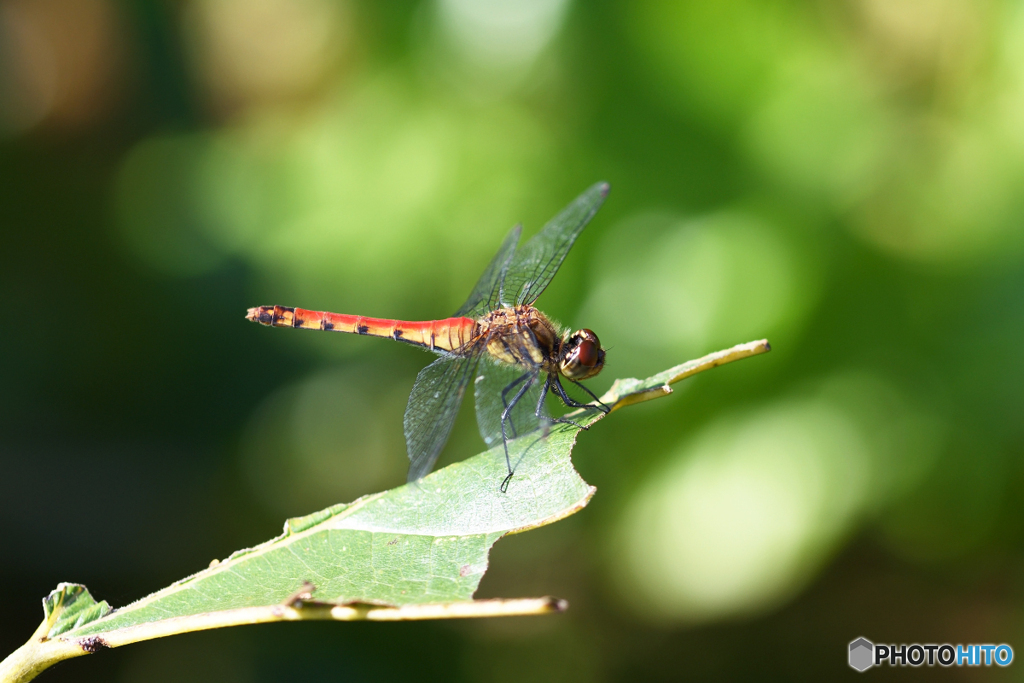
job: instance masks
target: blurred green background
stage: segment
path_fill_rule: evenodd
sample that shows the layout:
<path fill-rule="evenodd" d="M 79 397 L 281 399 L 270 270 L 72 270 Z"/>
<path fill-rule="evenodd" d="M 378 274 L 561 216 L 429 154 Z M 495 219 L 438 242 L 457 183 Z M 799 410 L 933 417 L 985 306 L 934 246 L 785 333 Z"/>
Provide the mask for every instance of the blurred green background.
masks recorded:
<path fill-rule="evenodd" d="M 328 0 L 3 0 L 0 4 L 0 283 L 5 319 L 0 336 L 0 598 L 4 654 L 25 641 L 41 618 L 40 599 L 61 580 L 86 583 L 97 598 L 121 605 L 278 533 L 284 519 L 403 483 L 407 462 L 400 424 L 408 391 L 428 354 L 381 340 L 260 328 L 243 320 L 246 307 L 269 303 L 413 320 L 446 317 L 457 309 L 511 225 L 522 220 L 529 236 L 590 183 L 607 179 L 613 192 L 538 305 L 567 326 L 593 328 L 610 349 L 599 392 L 620 376 L 644 376 L 731 344 L 768 336 L 774 352 L 684 382 L 672 397 L 625 410 L 580 437 L 573 460 L 599 493 L 580 515 L 497 544 L 479 597 L 557 595 L 572 603 L 565 616 L 454 623 L 277 625 L 208 632 L 145 643 L 62 664 L 42 680 L 113 681 L 457 680 L 461 681 L 810 680 L 845 674 L 848 641 L 1020 644 L 1024 630 L 1021 501 L 1024 496 L 1024 2 L 1007 0 L 608 2 L 457 0 L 387 3 Z M 441 464 L 482 451 L 468 400 Z M 949 677 L 974 680 L 1018 674 L 1011 669 L 951 669 Z M 868 673 L 899 680 L 931 674 L 926 668 Z"/>

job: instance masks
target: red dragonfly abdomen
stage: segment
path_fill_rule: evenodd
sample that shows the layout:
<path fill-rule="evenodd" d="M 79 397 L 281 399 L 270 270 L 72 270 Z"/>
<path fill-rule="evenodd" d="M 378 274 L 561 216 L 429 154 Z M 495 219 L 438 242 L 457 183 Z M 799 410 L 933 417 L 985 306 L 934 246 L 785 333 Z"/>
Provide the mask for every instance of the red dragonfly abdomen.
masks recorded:
<path fill-rule="evenodd" d="M 263 306 L 248 309 L 247 319 L 269 326 L 273 326 L 344 332 L 369 336 L 384 337 L 434 350 L 455 351 L 470 342 L 477 333 L 478 322 L 470 318 L 460 317 L 429 321 L 405 321 L 390 319 L 383 319 L 279 306 Z"/>

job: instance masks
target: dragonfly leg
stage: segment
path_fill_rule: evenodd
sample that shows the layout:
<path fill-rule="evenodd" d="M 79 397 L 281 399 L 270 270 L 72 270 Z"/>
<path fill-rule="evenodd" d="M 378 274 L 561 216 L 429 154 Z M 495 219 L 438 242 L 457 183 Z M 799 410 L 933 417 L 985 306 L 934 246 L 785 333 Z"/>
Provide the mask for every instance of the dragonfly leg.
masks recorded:
<path fill-rule="evenodd" d="M 515 406 L 532 386 L 536 382 L 536 374 L 525 373 L 523 377 L 527 378 L 523 385 L 504 409 L 501 416 L 501 427 L 504 451 L 505 455 L 508 474 L 502 483 L 500 489 L 503 493 L 507 491 L 508 485 L 513 474 L 507 443 L 508 439 L 505 426 L 507 420 L 511 426 L 510 415 Z"/>
<path fill-rule="evenodd" d="M 581 403 L 574 400 L 566 393 L 557 376 L 555 376 L 552 383 L 552 387 L 562 400 L 566 406 L 574 408 L 596 408 L 606 413 L 611 410 L 598 400 L 599 407 L 588 403 Z M 595 396 L 585 386 L 574 381 L 573 383 L 582 388 L 590 395 Z"/>
<path fill-rule="evenodd" d="M 549 388 L 556 391 L 566 404 L 572 407 L 581 407 L 586 404 L 581 404 L 573 406 L 569 403 L 572 399 L 568 398 L 555 375 L 549 373 L 544 389 L 538 401 L 536 411 L 536 415 L 539 420 L 546 421 L 555 424 L 570 424 L 584 430 L 588 430 L 589 427 L 576 422 L 570 419 L 562 417 L 554 418 L 543 414 L 543 406 Z M 556 386 L 559 390 L 554 390 Z"/>
<path fill-rule="evenodd" d="M 545 419 L 548 417 L 543 414 L 543 408 L 546 397 L 551 385 L 552 379 L 551 375 L 549 374 L 546 379 L 545 384 L 539 396 L 535 412 L 536 416 L 541 419 Z"/>
<path fill-rule="evenodd" d="M 523 374 L 504 388 L 501 393 L 501 396 L 503 404 L 503 408 L 507 410 L 509 407 L 506 397 L 509 391 L 510 391 L 520 383 L 526 379 L 531 374 L 527 372 Z M 517 431 L 513 422 L 509 419 L 509 423 L 512 433 L 512 438 L 517 438 Z"/>
<path fill-rule="evenodd" d="M 578 381 L 571 379 L 569 381 L 583 390 L 593 398 L 597 405 L 593 406 L 587 403 L 588 407 L 595 407 L 597 408 L 606 414 L 610 413 L 611 408 L 602 402 L 600 400 L 597 396 L 584 385 Z M 583 406 L 574 406 L 578 408 Z"/>

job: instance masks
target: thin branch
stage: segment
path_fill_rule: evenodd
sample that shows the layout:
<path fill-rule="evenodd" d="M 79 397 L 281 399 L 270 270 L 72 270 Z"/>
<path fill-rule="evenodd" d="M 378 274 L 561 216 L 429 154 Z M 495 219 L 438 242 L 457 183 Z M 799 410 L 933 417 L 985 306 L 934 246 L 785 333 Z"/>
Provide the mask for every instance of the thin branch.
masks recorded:
<path fill-rule="evenodd" d="M 308 601 L 309 590 L 298 593 L 285 604 L 237 609 L 178 617 L 107 632 L 97 636 L 63 638 L 59 636 L 51 639 L 35 636 L 0 663 L 0 683 L 26 683 L 57 662 L 111 648 L 151 639 L 201 630 L 260 623 L 327 620 L 340 621 L 394 621 L 539 615 L 566 611 L 567 601 L 551 597 L 520 599 L 496 599 L 398 606 L 385 606 L 366 604 L 334 604 Z"/>

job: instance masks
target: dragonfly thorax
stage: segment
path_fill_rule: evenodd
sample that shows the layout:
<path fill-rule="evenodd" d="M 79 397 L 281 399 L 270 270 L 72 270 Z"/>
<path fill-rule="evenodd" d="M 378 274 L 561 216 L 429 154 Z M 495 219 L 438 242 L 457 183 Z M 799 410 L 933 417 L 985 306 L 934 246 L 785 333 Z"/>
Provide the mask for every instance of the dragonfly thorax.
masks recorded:
<path fill-rule="evenodd" d="M 530 369 L 536 369 L 553 374 L 559 374 L 576 381 L 595 376 L 603 367 L 605 354 L 595 333 L 587 329 L 581 329 L 569 335 L 562 336 L 555 325 L 542 313 L 531 305 L 498 309 L 490 312 L 480 320 L 480 332 L 487 337 L 487 352 L 497 361 Z"/>
<path fill-rule="evenodd" d="M 480 331 L 487 337 L 487 350 L 494 359 L 507 364 L 521 366 L 525 369 L 542 369 L 548 372 L 557 372 L 558 355 L 561 345 L 561 339 L 556 327 L 543 313 L 531 306 L 525 305 L 498 309 L 490 312 L 480 320 Z"/>

